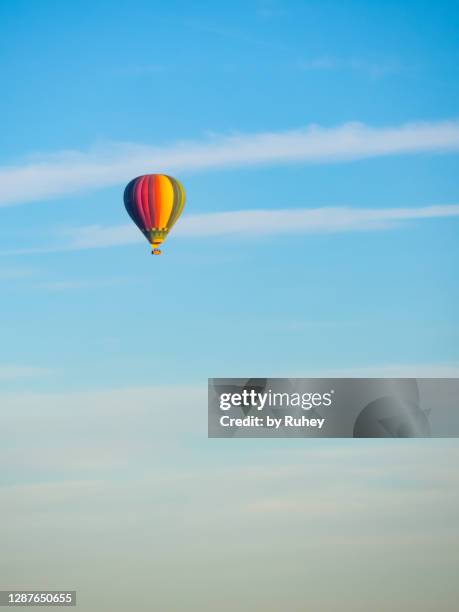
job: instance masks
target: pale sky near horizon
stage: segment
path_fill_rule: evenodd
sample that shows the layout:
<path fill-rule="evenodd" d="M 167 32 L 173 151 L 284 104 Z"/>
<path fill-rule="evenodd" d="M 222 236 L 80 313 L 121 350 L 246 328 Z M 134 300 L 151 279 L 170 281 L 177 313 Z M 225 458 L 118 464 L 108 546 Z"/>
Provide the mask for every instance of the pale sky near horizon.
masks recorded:
<path fill-rule="evenodd" d="M 208 377 L 355 375 L 370 376 L 458 376 L 459 148 L 458 1 L 320 1 L 206 3 L 88 0 L 67 2 L 12 0 L 0 4 L 1 143 L 0 148 L 0 270 L 2 328 L 0 362 L 0 495 L 1 533 L 0 588 L 77 588 L 84 612 L 151 610 L 147 595 L 163 610 L 377 610 L 450 611 L 458 597 L 458 447 L 455 441 L 317 442 L 207 440 L 205 387 Z M 147 242 L 132 228 L 122 203 L 123 187 L 134 175 L 160 171 L 179 177 L 186 189 L 185 213 L 164 245 L 162 258 L 151 258 Z"/>

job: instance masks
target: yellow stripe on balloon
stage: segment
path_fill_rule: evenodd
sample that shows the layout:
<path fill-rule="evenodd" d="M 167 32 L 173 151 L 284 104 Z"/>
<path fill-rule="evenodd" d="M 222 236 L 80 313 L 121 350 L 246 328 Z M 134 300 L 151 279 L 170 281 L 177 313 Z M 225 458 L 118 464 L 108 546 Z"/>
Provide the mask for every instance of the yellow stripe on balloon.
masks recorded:
<path fill-rule="evenodd" d="M 174 201 L 174 193 L 172 185 L 168 177 L 162 175 L 158 175 L 157 180 L 159 184 L 160 201 L 159 206 L 159 216 L 158 227 L 162 229 L 168 227 L 169 217 L 170 219 Z"/>

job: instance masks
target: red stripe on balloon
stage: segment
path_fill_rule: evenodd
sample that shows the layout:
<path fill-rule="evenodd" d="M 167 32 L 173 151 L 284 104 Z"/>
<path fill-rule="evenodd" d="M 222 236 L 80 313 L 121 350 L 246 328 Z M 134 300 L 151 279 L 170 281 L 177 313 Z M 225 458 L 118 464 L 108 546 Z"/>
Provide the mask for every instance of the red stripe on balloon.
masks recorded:
<path fill-rule="evenodd" d="M 158 176 L 156 176 L 155 179 L 155 210 L 156 216 L 155 220 L 157 225 L 155 226 L 159 227 L 161 207 L 162 206 L 161 181 L 160 181 Z"/>
<path fill-rule="evenodd" d="M 151 216 L 153 223 L 153 227 L 157 227 L 158 216 L 157 207 L 158 204 L 156 192 L 156 176 L 152 175 L 151 188 Z"/>
<path fill-rule="evenodd" d="M 141 192 L 142 208 L 143 208 L 146 225 L 146 229 L 150 229 L 153 227 L 148 203 L 148 185 L 149 181 L 147 175 L 142 178 L 142 188 Z"/>
<path fill-rule="evenodd" d="M 152 222 L 152 227 L 156 227 L 155 203 L 155 177 L 151 175 L 148 178 L 149 185 L 148 198 L 148 206 L 150 214 L 150 218 Z"/>
<path fill-rule="evenodd" d="M 142 201 L 142 190 L 144 181 L 144 177 L 139 177 L 138 181 L 136 185 L 135 194 L 136 208 L 141 219 L 142 223 L 143 229 L 148 229 L 148 225 L 143 206 Z"/>

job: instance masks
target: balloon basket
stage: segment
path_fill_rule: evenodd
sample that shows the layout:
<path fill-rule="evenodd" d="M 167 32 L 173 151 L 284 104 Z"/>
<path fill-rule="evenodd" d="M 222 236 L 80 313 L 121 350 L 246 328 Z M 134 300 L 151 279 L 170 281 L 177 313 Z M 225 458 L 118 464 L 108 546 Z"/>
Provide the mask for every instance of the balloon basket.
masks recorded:
<path fill-rule="evenodd" d="M 161 255 L 161 250 L 156 248 L 155 248 L 153 249 L 152 250 L 152 254 L 155 255 Z"/>

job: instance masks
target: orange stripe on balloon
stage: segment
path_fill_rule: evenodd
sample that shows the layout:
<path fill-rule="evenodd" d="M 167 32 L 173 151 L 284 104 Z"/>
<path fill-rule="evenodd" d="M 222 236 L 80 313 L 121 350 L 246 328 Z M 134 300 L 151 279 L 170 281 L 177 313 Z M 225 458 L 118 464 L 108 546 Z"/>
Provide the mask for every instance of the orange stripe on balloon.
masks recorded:
<path fill-rule="evenodd" d="M 174 200 L 174 191 L 170 180 L 167 176 L 159 175 L 158 180 L 160 184 L 161 200 L 160 212 L 159 227 L 164 228 L 168 227 L 168 223 L 172 212 Z"/>

